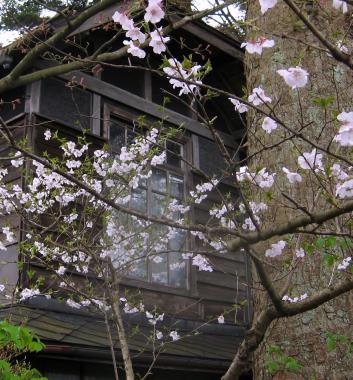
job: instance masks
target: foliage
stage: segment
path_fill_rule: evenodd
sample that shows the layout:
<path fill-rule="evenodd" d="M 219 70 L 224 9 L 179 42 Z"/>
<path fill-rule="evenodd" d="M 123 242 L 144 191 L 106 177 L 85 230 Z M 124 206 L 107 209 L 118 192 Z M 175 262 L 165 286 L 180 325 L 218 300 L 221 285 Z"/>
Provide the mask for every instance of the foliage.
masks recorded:
<path fill-rule="evenodd" d="M 274 345 L 268 347 L 267 353 L 270 358 L 265 362 L 265 366 L 268 372 L 272 375 L 276 373 L 282 371 L 280 372 L 286 371 L 295 372 L 299 371 L 302 366 L 299 364 L 295 358 L 285 355 L 281 347 Z"/>
<path fill-rule="evenodd" d="M 55 10 L 62 10 L 68 8 L 68 7 L 73 10 L 78 10 L 82 9 L 88 5 L 94 3 L 90 0 L 34 0 L 5 0 L 0 3 L 0 30 L 14 30 L 35 27 L 48 17 L 44 16 L 48 13 L 42 11 Z"/>
<path fill-rule="evenodd" d="M 27 328 L 22 326 L 16 326 L 5 320 L 0 321 L 0 378 L 3 380 L 46 380 L 37 370 L 32 368 L 21 358 L 26 353 L 38 353 L 44 348 L 44 344 L 40 342 L 39 338 Z"/>

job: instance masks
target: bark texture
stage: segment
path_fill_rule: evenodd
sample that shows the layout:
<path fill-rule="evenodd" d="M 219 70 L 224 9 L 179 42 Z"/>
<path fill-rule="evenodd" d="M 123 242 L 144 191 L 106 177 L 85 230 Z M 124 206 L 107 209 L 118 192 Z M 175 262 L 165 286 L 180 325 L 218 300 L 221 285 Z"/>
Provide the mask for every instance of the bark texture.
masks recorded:
<path fill-rule="evenodd" d="M 248 20 L 250 24 L 247 39 L 256 36 L 264 36 L 275 39 L 277 45 L 271 49 L 265 49 L 261 57 L 254 55 L 246 55 L 247 84 L 249 94 L 254 87 L 261 85 L 267 95 L 272 97 L 272 106 L 276 104 L 276 114 L 294 131 L 299 133 L 301 125 L 307 125 L 303 132 L 308 138 L 327 146 L 337 132 L 337 124 L 332 122 L 332 110 L 351 111 L 352 87 L 352 74 L 347 67 L 334 61 L 325 51 L 313 48 L 313 46 L 323 47 L 312 34 L 284 2 L 280 2 L 262 17 L 258 1 L 248 1 Z M 273 321 L 254 357 L 254 379 L 293 379 L 340 380 L 353 378 L 353 368 L 350 355 L 346 355 L 342 346 L 331 352 L 327 352 L 325 332 L 330 331 L 351 335 L 353 320 L 353 296 L 351 292 L 316 309 L 297 316 Z M 300 151 L 307 152 L 313 148 L 300 138 L 294 138 L 276 147 L 265 151 L 251 160 L 250 166 L 259 168 L 266 167 L 272 172 L 280 172 L 283 166 L 292 169 L 297 167 L 296 159 Z M 300 2 L 303 10 L 310 9 L 309 18 L 328 38 L 334 41 L 338 31 L 343 31 L 348 24 L 349 18 L 332 9 L 332 1 L 321 1 L 319 5 L 313 1 L 313 7 L 305 8 L 306 2 Z M 309 294 L 329 284 L 330 274 L 328 270 L 318 265 L 317 256 L 306 257 L 306 265 L 301 268 L 300 263 L 292 279 L 291 285 L 301 290 Z M 282 129 L 268 136 L 261 128 L 263 117 L 250 112 L 248 119 L 249 156 L 264 147 L 278 142 L 282 138 L 289 137 L 291 133 Z M 278 186 L 308 210 L 320 210 L 321 194 L 317 194 L 312 186 L 312 174 L 307 174 L 300 185 L 290 188 L 283 182 Z M 268 352 L 269 346 L 279 346 L 284 354 L 295 358 L 302 367 L 299 371 L 292 372 L 281 369 L 273 374 L 267 373 L 266 364 L 271 356 Z M 288 202 L 277 190 L 275 202 L 270 202 L 270 210 L 264 223 L 267 227 L 274 223 L 286 222 L 303 212 L 285 207 Z M 298 65 L 310 72 L 309 84 L 299 91 L 290 89 L 275 71 L 279 69 L 286 69 Z M 253 291 L 254 317 L 256 318 L 270 302 L 262 289 Z M 313 103 L 313 99 L 334 96 L 334 100 L 326 110 Z M 268 265 L 268 270 L 276 281 L 276 288 L 280 289 L 286 285 L 286 279 L 282 279 L 276 269 L 271 269 Z M 257 245 L 257 251 L 263 254 L 270 244 Z M 256 273 L 254 269 L 254 289 L 260 288 Z M 260 195 L 255 195 L 255 201 L 264 201 Z M 276 260 L 286 260 L 290 262 L 291 256 Z M 302 242 L 307 237 L 300 237 Z"/>

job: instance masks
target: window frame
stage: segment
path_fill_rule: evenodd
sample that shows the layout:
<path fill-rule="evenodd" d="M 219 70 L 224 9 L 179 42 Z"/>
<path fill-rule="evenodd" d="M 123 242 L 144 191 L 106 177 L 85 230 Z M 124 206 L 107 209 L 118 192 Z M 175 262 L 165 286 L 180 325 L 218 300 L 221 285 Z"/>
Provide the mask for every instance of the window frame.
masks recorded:
<path fill-rule="evenodd" d="M 148 279 L 141 279 L 137 277 L 123 276 L 120 284 L 124 285 L 167 293 L 184 296 L 197 296 L 197 282 L 195 268 L 191 265 L 190 258 L 186 262 L 186 280 L 185 287 L 178 287 L 168 284 L 157 283 L 150 280 L 151 274 L 151 265 L 147 265 Z M 110 129 L 111 119 L 115 117 L 123 122 L 130 124 L 140 115 L 146 115 L 141 112 L 127 110 L 117 105 L 106 103 L 103 106 L 103 121 L 102 136 L 107 144 L 110 145 L 109 136 L 110 138 Z M 182 160 L 180 169 L 171 165 L 165 164 L 156 168 L 166 171 L 168 176 L 170 172 L 176 175 L 184 177 L 184 185 L 183 188 L 186 195 L 191 185 L 190 180 L 192 179 L 191 170 Z M 177 143 L 182 145 L 182 153 L 181 157 L 185 160 L 192 162 L 192 144 L 191 135 L 173 139 Z M 188 236 L 186 239 L 186 249 L 191 248 L 193 244 L 193 238 Z M 147 197 L 151 197 L 152 190 L 151 186 L 147 185 Z M 154 118 L 150 117 L 145 121 L 153 123 Z M 147 202 L 151 203 L 151 200 L 146 198 L 146 207 L 148 212 Z M 168 279 L 169 277 L 169 267 L 168 269 Z"/>

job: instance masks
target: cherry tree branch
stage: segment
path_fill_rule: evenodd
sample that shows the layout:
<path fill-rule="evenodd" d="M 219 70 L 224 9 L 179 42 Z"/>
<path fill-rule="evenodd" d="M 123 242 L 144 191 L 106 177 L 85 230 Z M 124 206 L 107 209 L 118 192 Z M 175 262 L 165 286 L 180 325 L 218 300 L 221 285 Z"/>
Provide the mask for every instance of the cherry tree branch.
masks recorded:
<path fill-rule="evenodd" d="M 331 53 L 336 60 L 343 63 L 351 69 L 353 69 L 353 61 L 351 56 L 341 51 L 328 40 L 326 36 L 324 36 L 299 8 L 292 0 L 284 0 L 284 1 L 307 27 L 315 36 Z"/>

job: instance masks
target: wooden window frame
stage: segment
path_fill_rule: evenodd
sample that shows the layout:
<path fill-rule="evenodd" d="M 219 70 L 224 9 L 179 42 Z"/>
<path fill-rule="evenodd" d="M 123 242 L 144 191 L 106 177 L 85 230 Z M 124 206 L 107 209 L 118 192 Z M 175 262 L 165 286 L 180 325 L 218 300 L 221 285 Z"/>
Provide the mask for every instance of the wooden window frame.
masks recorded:
<path fill-rule="evenodd" d="M 195 267 L 192 266 L 190 260 L 188 260 L 186 266 L 186 282 L 185 287 L 177 287 L 167 284 L 162 284 L 146 280 L 140 279 L 136 277 L 123 276 L 121 283 L 122 285 L 135 287 L 143 289 L 184 296 L 197 296 L 196 284 L 197 286 Z M 132 121 L 138 117 L 138 112 L 129 111 L 117 105 L 105 104 L 103 105 L 103 121 L 102 136 L 108 145 L 109 144 L 110 124 L 112 116 L 131 124 Z M 184 178 L 184 194 L 187 194 L 189 186 L 190 180 L 192 177 L 190 169 L 182 161 L 182 166 L 179 170 L 173 166 L 165 164 L 159 168 L 168 172 L 172 172 L 178 175 L 182 174 Z M 190 138 L 184 137 L 180 139 L 175 139 L 175 142 L 181 144 L 183 148 L 183 158 L 192 162 L 192 146 L 191 135 Z M 186 247 L 189 248 L 192 246 L 192 237 L 187 237 L 186 243 Z M 152 189 L 149 189 L 148 193 L 152 193 Z M 148 273 L 148 277 L 150 278 L 150 273 Z"/>

